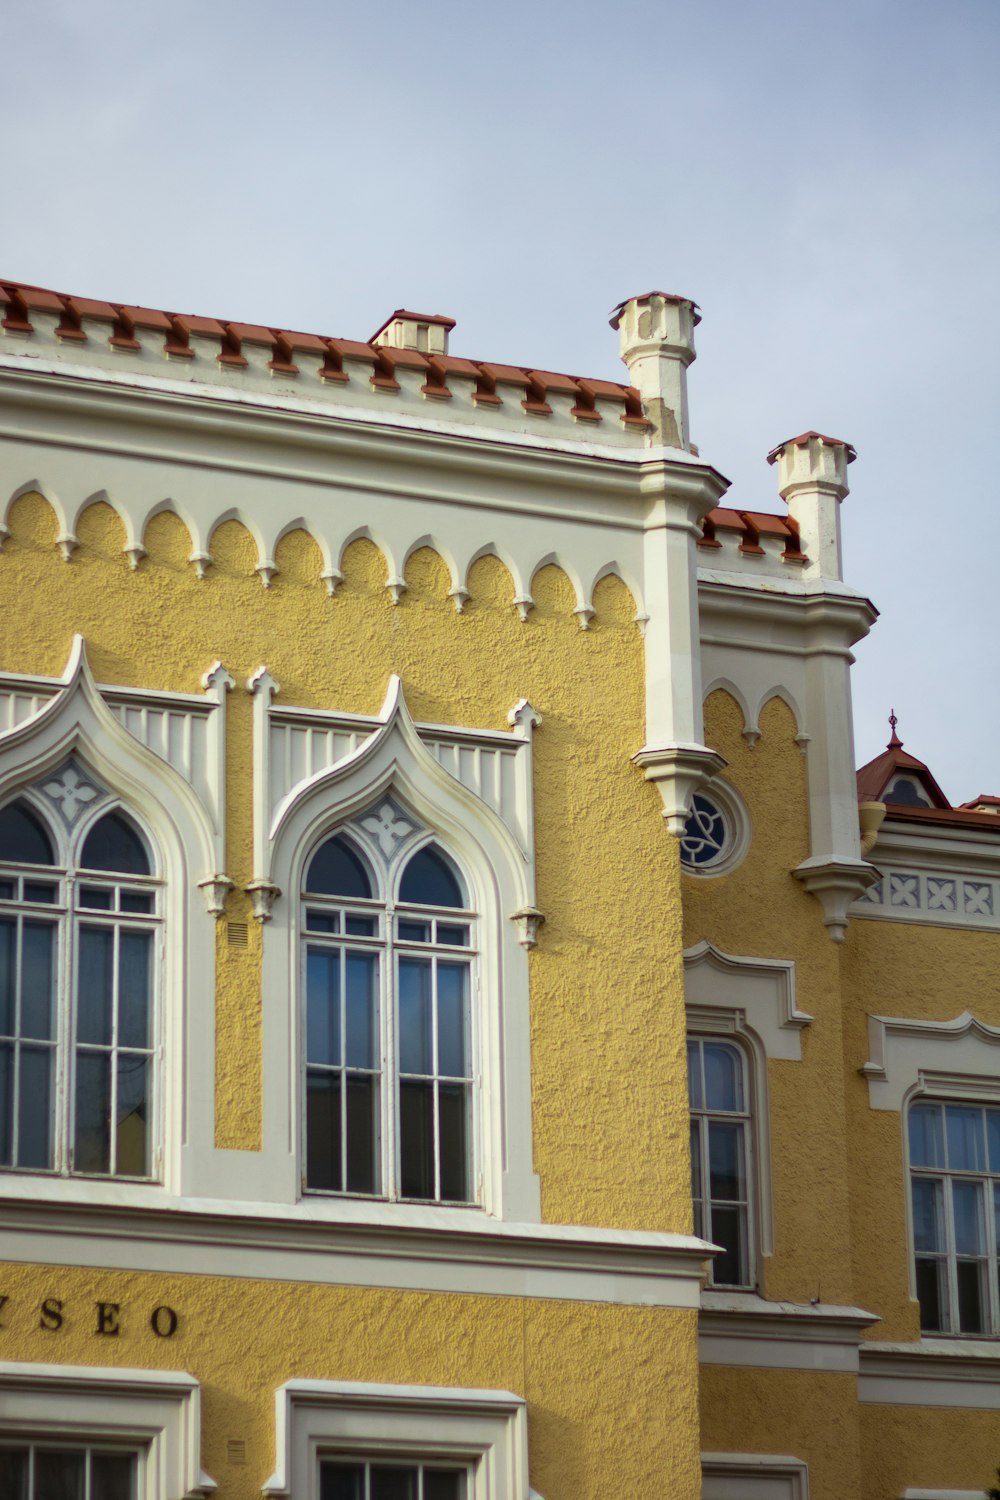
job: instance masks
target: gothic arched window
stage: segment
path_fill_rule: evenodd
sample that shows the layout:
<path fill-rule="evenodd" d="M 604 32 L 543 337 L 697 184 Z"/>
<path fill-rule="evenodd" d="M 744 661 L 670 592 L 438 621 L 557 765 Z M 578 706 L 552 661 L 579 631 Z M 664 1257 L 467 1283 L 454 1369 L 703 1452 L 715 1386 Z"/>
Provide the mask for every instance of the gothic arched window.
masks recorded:
<path fill-rule="evenodd" d="M 149 845 L 128 814 L 114 806 L 87 820 L 86 803 L 99 795 L 72 763 L 40 787 L 64 817 L 48 821 L 25 796 L 0 809 L 0 1168 L 147 1179 L 154 1175 L 155 1001 L 160 893 Z"/>
<path fill-rule="evenodd" d="M 325 839 L 306 863 L 302 897 L 305 1099 L 305 1186 L 312 1191 L 367 1195 L 394 1200 L 464 1203 L 475 1201 L 476 1078 L 473 998 L 476 976 L 477 918 L 458 864 L 437 842 L 425 840 L 407 814 L 385 799 L 374 812 Z"/>

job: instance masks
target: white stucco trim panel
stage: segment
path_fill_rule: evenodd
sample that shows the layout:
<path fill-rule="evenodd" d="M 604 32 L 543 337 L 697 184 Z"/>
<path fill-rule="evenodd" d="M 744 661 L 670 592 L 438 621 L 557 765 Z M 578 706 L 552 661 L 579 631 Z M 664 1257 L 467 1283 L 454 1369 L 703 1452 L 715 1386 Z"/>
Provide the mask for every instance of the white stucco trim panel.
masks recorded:
<path fill-rule="evenodd" d="M 697 1309 L 705 1262 L 714 1248 L 694 1237 L 676 1234 L 497 1222 L 470 1210 L 460 1228 L 461 1211 L 442 1221 L 426 1210 L 390 1225 L 384 1218 L 324 1224 L 311 1221 L 307 1205 L 286 1208 L 275 1218 L 273 1205 L 216 1203 L 210 1206 L 186 1204 L 167 1211 L 116 1211 L 91 1207 L 61 1208 L 25 1200 L 5 1203 L 0 1234 L 0 1259 L 20 1263 L 251 1278 L 280 1281 Z"/>
<path fill-rule="evenodd" d="M 787 1369 L 816 1372 L 857 1374 L 859 1366 L 859 1341 L 864 1331 L 879 1321 L 874 1315 L 850 1306 L 769 1302 L 755 1294 L 704 1291 L 699 1326 L 699 1363 L 741 1368 Z"/>
<path fill-rule="evenodd" d="M 277 1389 L 275 1413 L 275 1469 L 261 1492 L 272 1500 L 317 1500 L 319 1493 L 319 1465 L 321 1456 L 345 1451 L 373 1459 L 390 1455 L 428 1461 L 454 1459 L 473 1461 L 469 1500 L 529 1500 L 526 1403 L 507 1391 L 294 1380 Z"/>
<path fill-rule="evenodd" d="M 702 1500 L 809 1500 L 808 1465 L 801 1460 L 790 1456 L 737 1453 L 702 1453 Z"/>
<path fill-rule="evenodd" d="M 201 1438 L 200 1386 L 197 1380 L 183 1372 L 144 1369 L 35 1364 L 0 1361 L 0 1436 L 47 1435 L 84 1440 L 118 1440 L 140 1448 L 144 1500 L 205 1500 L 217 1486 L 200 1468 Z"/>
<path fill-rule="evenodd" d="M 982 1340 L 925 1339 L 916 1344 L 868 1343 L 862 1344 L 858 1390 L 859 1401 L 867 1404 L 1000 1411 L 1000 1345 Z"/>
<path fill-rule="evenodd" d="M 873 1109 L 901 1112 L 910 1094 L 917 1093 L 995 1103 L 1000 1097 L 1000 1029 L 979 1020 L 967 1010 L 950 1021 L 930 1021 L 878 1015 L 868 1016 L 869 1058 L 859 1071 L 868 1079 L 870 1104 Z"/>

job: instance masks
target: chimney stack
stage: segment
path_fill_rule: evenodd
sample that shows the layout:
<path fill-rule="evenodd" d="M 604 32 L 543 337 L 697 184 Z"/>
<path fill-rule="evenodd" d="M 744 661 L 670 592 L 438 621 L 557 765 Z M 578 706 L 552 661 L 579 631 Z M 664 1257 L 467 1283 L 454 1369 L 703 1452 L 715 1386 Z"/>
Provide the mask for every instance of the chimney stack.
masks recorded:
<path fill-rule="evenodd" d="M 442 315 L 428 315 L 397 309 L 372 336 L 369 342 L 373 345 L 415 350 L 427 355 L 443 355 L 448 353 L 448 339 L 450 331 L 456 326 L 456 320 Z"/>
<path fill-rule="evenodd" d="M 847 465 L 855 460 L 856 452 L 850 444 L 813 432 L 808 432 L 779 445 L 768 454 L 768 463 L 778 465 L 779 493 L 787 503 L 790 517 L 798 526 L 801 548 L 808 560 L 803 571 L 804 578 L 841 580 L 843 575 L 839 505 L 848 492 Z"/>
<path fill-rule="evenodd" d="M 653 425 L 653 441 L 666 446 L 690 450 L 687 386 L 687 366 L 695 360 L 694 329 L 701 320 L 697 307 L 690 299 L 660 292 L 651 292 L 624 301 L 614 310 L 610 325 L 619 331 L 621 358 L 628 368 L 632 383 L 641 395 L 644 413 Z"/>

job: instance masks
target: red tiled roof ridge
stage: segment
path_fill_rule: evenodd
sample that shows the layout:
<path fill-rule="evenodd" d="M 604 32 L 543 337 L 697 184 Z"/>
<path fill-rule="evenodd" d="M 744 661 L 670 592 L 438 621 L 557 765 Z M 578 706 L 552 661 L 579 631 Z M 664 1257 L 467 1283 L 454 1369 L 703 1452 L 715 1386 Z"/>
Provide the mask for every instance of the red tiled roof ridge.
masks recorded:
<path fill-rule="evenodd" d="M 847 455 L 847 463 L 853 462 L 857 456 L 856 450 L 853 445 L 843 440 L 837 439 L 813 430 L 811 430 L 783 441 L 774 447 L 767 455 L 767 462 L 773 465 L 784 448 L 791 446 L 803 446 L 813 439 L 817 440 L 828 446 L 845 448 Z"/>
<path fill-rule="evenodd" d="M 937 804 L 935 811 L 951 811 L 951 806 L 926 764 L 902 749 L 891 745 L 856 771 L 858 800 L 864 802 L 881 800 L 883 792 L 894 775 L 900 771 L 908 771 L 916 774 Z M 905 804 L 887 803 L 894 809 Z"/>
<path fill-rule="evenodd" d="M 138 325 L 140 313 L 147 328 L 160 327 L 170 341 L 172 326 L 219 334 L 220 340 L 231 340 L 236 351 L 241 339 L 254 342 L 251 331 L 271 338 L 304 348 L 304 340 L 344 346 L 360 355 L 363 350 L 369 350 L 374 364 L 380 364 L 384 356 L 402 353 L 368 341 L 344 340 L 332 335 L 314 335 L 236 319 L 220 319 L 86 297 L 0 277 L 0 303 L 21 300 L 21 295 L 54 300 L 44 311 L 61 312 L 79 329 L 79 309 L 83 316 L 95 316 L 99 307 L 106 316 Z M 630 384 L 583 376 L 575 376 L 537 370 L 529 366 L 496 366 L 520 372 L 527 386 L 534 378 L 551 387 L 565 381 L 593 407 L 594 391 L 587 391 L 588 386 L 596 387 L 596 394 L 621 399 L 625 405 L 625 422 L 645 422 L 638 391 Z M 453 328 L 455 321 L 442 315 L 422 315 L 398 309 L 380 326 L 373 338 L 400 315 Z M 114 340 L 121 347 L 140 347 L 129 335 Z M 30 322 L 14 319 L 18 331 L 31 332 Z M 481 373 L 492 361 L 468 360 Z M 83 339 L 84 335 L 70 327 L 61 334 Z M 242 363 L 237 352 L 222 363 Z M 191 353 L 178 345 L 171 346 L 174 353 Z M 434 355 L 419 355 L 422 360 L 433 359 Z M 295 374 L 295 367 L 288 361 L 288 370 Z M 3 323 L 11 324 L 9 315 Z"/>

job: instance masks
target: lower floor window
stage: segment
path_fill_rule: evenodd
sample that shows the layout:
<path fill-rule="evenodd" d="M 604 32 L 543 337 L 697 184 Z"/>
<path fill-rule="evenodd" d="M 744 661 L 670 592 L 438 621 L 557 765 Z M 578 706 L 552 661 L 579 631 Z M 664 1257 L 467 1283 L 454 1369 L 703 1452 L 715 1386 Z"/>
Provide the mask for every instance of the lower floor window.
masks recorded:
<path fill-rule="evenodd" d="M 65 1447 L 52 1444 L 5 1444 L 0 1445 L 0 1497 L 4 1500 L 136 1500 L 136 1457 L 134 1453 L 87 1447 Z"/>
<path fill-rule="evenodd" d="M 910 1107 L 908 1123 L 916 1287 L 923 1331 L 962 1334 L 997 1333 L 1000 1329 L 1000 1289 L 996 1275 L 1000 1245 L 1000 1110 L 979 1105 L 921 1102 Z"/>
<path fill-rule="evenodd" d="M 397 1464 L 380 1461 L 370 1462 L 359 1459 L 327 1459 L 321 1463 L 320 1500 L 467 1500 L 466 1470 L 462 1468 L 445 1468 L 430 1464 Z"/>

